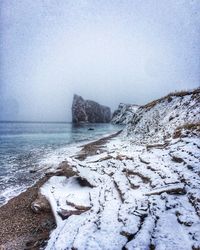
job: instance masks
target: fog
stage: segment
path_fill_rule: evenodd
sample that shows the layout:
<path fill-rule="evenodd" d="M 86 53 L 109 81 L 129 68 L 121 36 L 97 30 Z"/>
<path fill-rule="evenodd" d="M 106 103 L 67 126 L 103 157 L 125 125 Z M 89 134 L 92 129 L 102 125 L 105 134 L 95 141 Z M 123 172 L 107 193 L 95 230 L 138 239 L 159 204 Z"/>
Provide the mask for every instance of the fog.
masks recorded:
<path fill-rule="evenodd" d="M 0 28 L 0 120 L 63 121 L 71 121 L 71 106 L 74 93 L 81 95 L 87 99 L 91 99 L 111 107 L 112 111 L 117 108 L 120 102 L 127 103 L 144 104 L 153 99 L 158 98 L 172 91 L 186 89 L 192 89 L 200 85 L 200 0 L 192 0 L 89 0 L 0 0 L 1 13 Z"/>

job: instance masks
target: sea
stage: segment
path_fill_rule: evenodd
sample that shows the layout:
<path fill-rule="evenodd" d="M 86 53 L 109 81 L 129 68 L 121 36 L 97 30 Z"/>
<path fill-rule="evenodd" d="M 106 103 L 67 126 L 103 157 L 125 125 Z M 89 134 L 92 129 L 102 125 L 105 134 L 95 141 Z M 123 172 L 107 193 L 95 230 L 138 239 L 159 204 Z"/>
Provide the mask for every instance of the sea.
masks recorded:
<path fill-rule="evenodd" d="M 53 167 L 56 167 L 60 162 L 66 158 L 68 154 L 72 154 L 74 149 L 77 148 L 86 143 L 119 131 L 121 127 L 116 125 L 108 124 L 87 124 L 75 125 L 71 123 L 64 122 L 60 123 L 54 122 L 0 122 L 0 207 L 4 204 L 11 198 L 24 191 L 42 176 L 44 172 Z"/>

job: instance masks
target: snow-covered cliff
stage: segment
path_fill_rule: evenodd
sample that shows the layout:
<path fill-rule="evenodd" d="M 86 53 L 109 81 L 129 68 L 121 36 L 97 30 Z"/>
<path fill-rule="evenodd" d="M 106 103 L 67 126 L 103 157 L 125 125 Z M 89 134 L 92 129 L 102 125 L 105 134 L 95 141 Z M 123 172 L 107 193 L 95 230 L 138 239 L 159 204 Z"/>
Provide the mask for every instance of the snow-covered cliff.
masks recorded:
<path fill-rule="evenodd" d="M 193 91 L 184 91 L 170 94 L 160 99 L 154 101 L 143 106 L 140 106 L 130 119 L 128 126 L 124 129 L 124 135 L 132 139 L 132 141 L 137 142 L 144 144 L 148 142 L 157 142 L 169 139 L 171 137 L 172 137 L 178 127 L 187 127 L 188 124 L 195 124 L 200 122 L 200 88 Z"/>
<path fill-rule="evenodd" d="M 128 104 L 120 103 L 117 109 L 117 110 L 114 111 L 112 118 L 111 123 L 116 124 L 120 124 L 124 125 L 128 124 L 128 123 L 132 118 L 135 112 L 136 112 L 139 107 L 138 105 L 130 104 Z"/>

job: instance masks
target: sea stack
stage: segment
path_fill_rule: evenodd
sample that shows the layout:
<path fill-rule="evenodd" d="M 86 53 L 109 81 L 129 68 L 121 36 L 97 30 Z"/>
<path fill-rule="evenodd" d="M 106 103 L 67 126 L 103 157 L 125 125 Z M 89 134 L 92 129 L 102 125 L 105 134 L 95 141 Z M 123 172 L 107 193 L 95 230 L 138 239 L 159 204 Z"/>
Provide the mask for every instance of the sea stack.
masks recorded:
<path fill-rule="evenodd" d="M 96 123 L 109 123 L 111 120 L 111 111 L 109 107 L 101 105 L 98 103 L 94 101 L 90 100 L 84 100 L 82 97 L 75 94 L 73 99 L 72 110 L 72 122 L 75 123 L 85 122 Z"/>

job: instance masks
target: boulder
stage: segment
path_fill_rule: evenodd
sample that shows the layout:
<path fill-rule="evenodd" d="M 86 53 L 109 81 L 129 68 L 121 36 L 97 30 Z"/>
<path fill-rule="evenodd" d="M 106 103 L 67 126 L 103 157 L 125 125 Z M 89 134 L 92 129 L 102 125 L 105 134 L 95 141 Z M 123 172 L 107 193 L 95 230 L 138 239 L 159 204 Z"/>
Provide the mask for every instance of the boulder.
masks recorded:
<path fill-rule="evenodd" d="M 49 203 L 45 196 L 43 195 L 39 192 L 38 195 L 37 199 L 33 202 L 31 204 L 31 208 L 34 213 L 49 212 L 51 211 L 51 208 Z"/>
<path fill-rule="evenodd" d="M 73 99 L 72 110 L 72 122 L 75 123 L 85 122 L 96 123 L 109 123 L 111 119 L 111 111 L 109 107 L 101 105 L 98 103 L 94 101 L 88 100 L 84 100 L 82 97 L 75 94 Z"/>
<path fill-rule="evenodd" d="M 77 171 L 73 169 L 73 165 L 72 167 L 67 161 L 62 161 L 59 165 L 57 169 L 56 175 L 59 175 L 69 177 L 75 176 L 77 175 Z"/>

